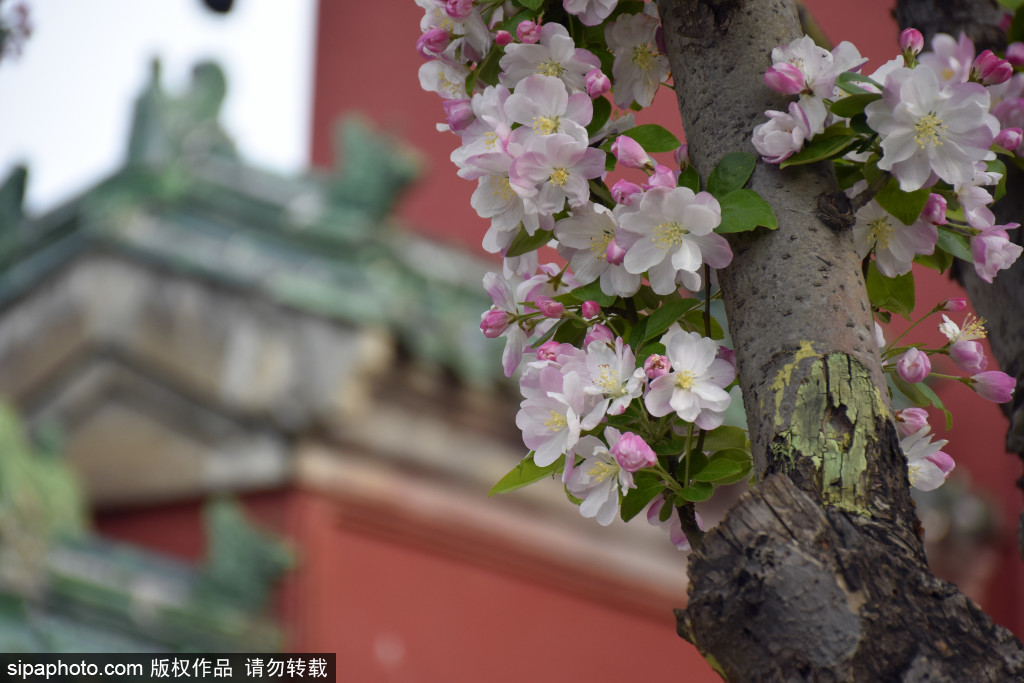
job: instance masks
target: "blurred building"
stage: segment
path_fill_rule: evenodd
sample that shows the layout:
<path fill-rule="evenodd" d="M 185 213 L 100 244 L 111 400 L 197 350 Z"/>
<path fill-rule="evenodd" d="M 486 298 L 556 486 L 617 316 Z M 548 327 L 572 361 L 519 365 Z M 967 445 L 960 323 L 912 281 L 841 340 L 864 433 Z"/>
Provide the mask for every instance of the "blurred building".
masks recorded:
<path fill-rule="evenodd" d="M 251 649 L 281 645 L 291 650 L 336 652 L 342 680 L 550 680 L 588 676 L 601 681 L 629 676 L 638 658 L 667 673 L 693 667 L 695 679 L 711 669 L 675 636 L 671 609 L 685 601 L 684 556 L 643 519 L 606 529 L 580 517 L 555 482 L 489 500 L 487 492 L 525 453 L 513 420 L 518 398 L 500 374 L 500 345 L 481 336 L 476 321 L 490 302 L 479 286 L 488 265 L 463 251 L 399 228 L 388 216 L 401 190 L 417 176 L 419 158 L 354 118 L 337 127 L 336 169 L 289 178 L 254 169 L 238 157 L 217 116 L 227 87 L 217 66 L 202 63 L 186 93 L 167 94 L 154 64 L 152 80 L 138 99 L 124 167 L 107 180 L 42 217 L 21 215 L 26 172 L 16 168 L 0 190 L 0 393 L 14 403 L 32 434 L 59 432 L 62 452 L 81 482 L 99 534 L 56 538 L 53 566 L 88 567 L 96 586 L 116 591 L 116 619 L 102 597 L 92 605 L 60 592 L 56 579 L 43 580 L 34 596 L 80 624 L 104 623 L 104 638 L 19 642 L 12 647 L 65 649 L 148 648 Z M 198 624 L 219 605 L 256 631 L 172 633 L 152 612 L 175 601 L 200 611 L 180 618 Z M 224 494 L 240 497 L 251 520 L 285 540 L 292 553 L 250 528 L 232 507 L 214 506 L 203 524 L 204 500 Z M 269 584 L 294 560 L 270 610 L 263 609 Z M 610 637 L 631 656 L 610 659 L 598 645 Z M 274 641 L 276 619 L 284 641 Z"/>

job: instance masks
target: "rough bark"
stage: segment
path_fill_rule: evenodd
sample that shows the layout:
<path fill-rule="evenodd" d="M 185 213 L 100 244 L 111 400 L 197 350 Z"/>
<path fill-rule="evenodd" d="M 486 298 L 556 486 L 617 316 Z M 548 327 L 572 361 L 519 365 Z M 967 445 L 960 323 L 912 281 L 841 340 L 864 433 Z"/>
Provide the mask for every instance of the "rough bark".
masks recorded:
<path fill-rule="evenodd" d="M 818 197 L 837 188 L 828 167 L 800 167 L 784 170 L 759 162 L 750 185 L 777 210 L 779 230 L 742 234 L 731 239 L 735 260 L 720 276 L 748 417 L 757 471 L 765 481 L 742 498 L 690 559 L 690 606 L 679 614 L 679 630 L 731 681 L 805 680 L 1013 680 L 1024 677 L 1024 651 L 1010 633 L 996 625 L 954 587 L 935 579 L 927 570 L 902 456 L 890 416 L 864 283 L 849 232 L 828 229 L 815 214 Z M 785 104 L 762 84 L 771 49 L 800 35 L 797 13 L 792 0 L 658 0 L 691 158 L 703 178 L 727 152 L 752 149 L 749 136 L 766 109 L 785 109 Z"/>
<path fill-rule="evenodd" d="M 992 351 L 1001 369 L 1015 378 L 1017 383 L 1013 401 L 1002 406 L 1010 421 L 1006 439 L 1006 450 L 1017 454 L 1024 462 L 1024 314 L 1024 260 L 1019 260 L 1011 269 L 1000 272 L 991 284 L 980 279 L 969 265 L 958 263 L 954 273 L 967 292 L 978 314 L 986 319 Z M 990 0 L 966 0 L 956 3 L 959 13 L 954 17 L 947 12 L 946 3 L 933 0 L 899 0 L 895 14 L 902 28 L 913 26 L 924 32 L 927 42 L 937 32 L 957 33 L 964 30 L 980 47 L 1005 48 L 1005 34 L 996 27 L 1003 11 Z M 993 206 L 998 223 L 1024 223 L 1024 174 L 1014 166 L 1008 166 L 1007 195 Z M 1024 559 L 1024 509 L 1018 523 L 1018 549 Z M 1024 246 L 1024 229 L 1010 231 L 1011 241 Z M 1016 483 L 1024 492 L 1024 475 Z M 914 22 L 926 22 L 919 26 Z"/>

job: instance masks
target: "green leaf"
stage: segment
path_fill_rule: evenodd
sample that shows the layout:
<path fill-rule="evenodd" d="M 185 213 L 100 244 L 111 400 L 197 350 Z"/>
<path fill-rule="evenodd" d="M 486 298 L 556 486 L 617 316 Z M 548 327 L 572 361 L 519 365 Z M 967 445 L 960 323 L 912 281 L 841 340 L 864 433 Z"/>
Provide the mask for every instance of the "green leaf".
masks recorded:
<path fill-rule="evenodd" d="M 688 446 L 688 442 L 686 438 L 675 438 L 667 441 L 662 440 L 655 443 L 653 447 L 654 452 L 659 456 L 677 456 L 684 452 Z"/>
<path fill-rule="evenodd" d="M 553 237 L 553 232 L 539 229 L 531 236 L 527 232 L 525 227 L 521 227 L 515 238 L 512 240 L 505 257 L 510 257 L 519 256 L 531 252 L 547 244 Z"/>
<path fill-rule="evenodd" d="M 593 114 L 592 121 L 585 127 L 589 136 L 594 136 L 599 129 L 606 124 L 611 115 L 612 108 L 611 103 L 604 97 L 599 97 L 593 100 Z"/>
<path fill-rule="evenodd" d="M 910 383 L 904 380 L 896 374 L 887 374 L 887 378 L 903 396 L 907 398 L 910 402 L 919 407 L 927 407 L 930 403 L 928 397 L 920 391 L 919 387 L 922 383 Z"/>
<path fill-rule="evenodd" d="M 915 385 L 926 398 L 931 405 L 939 409 L 944 413 L 946 424 L 946 430 L 952 429 L 953 423 L 952 413 L 945 407 L 943 402 L 930 386 L 925 382 L 921 382 Z"/>
<path fill-rule="evenodd" d="M 705 467 L 693 475 L 694 480 L 701 482 L 716 482 L 722 479 L 732 479 L 737 475 L 742 473 L 743 469 L 742 465 L 727 458 L 712 458 Z"/>
<path fill-rule="evenodd" d="M 987 171 L 1001 174 L 1000 178 L 993 193 L 993 201 L 998 202 L 1006 193 L 1006 165 L 1001 161 L 997 159 L 986 162 Z"/>
<path fill-rule="evenodd" d="M 663 127 L 657 124 L 644 124 L 627 130 L 623 133 L 633 139 L 648 153 L 664 152 L 673 151 L 681 145 L 676 136 Z"/>
<path fill-rule="evenodd" d="M 872 305 L 903 316 L 909 320 L 914 309 L 915 301 L 914 281 L 912 271 L 892 279 L 880 273 L 874 261 L 869 264 L 867 276 L 867 290 Z"/>
<path fill-rule="evenodd" d="M 566 343 L 578 346 L 585 337 L 587 329 L 586 325 L 578 321 L 572 320 L 558 327 L 558 331 L 554 334 L 553 339 L 560 343 Z M 536 345 L 544 341 L 538 340 L 532 343 Z"/>
<path fill-rule="evenodd" d="M 635 488 L 630 489 L 622 499 L 620 509 L 620 515 L 623 521 L 627 522 L 641 512 L 665 487 L 658 476 L 651 472 L 641 470 L 634 475 Z"/>
<path fill-rule="evenodd" d="M 943 273 L 951 266 L 954 260 L 953 256 L 946 251 L 940 248 L 934 250 L 933 254 L 921 255 L 916 255 L 914 259 L 915 262 Z M 942 230 L 939 233 L 941 239 Z"/>
<path fill-rule="evenodd" d="M 705 451 L 711 452 L 728 449 L 742 449 L 746 447 L 747 441 L 747 434 L 745 430 L 739 427 L 727 425 L 723 425 L 706 433 L 703 447 Z"/>
<path fill-rule="evenodd" d="M 778 221 L 772 207 L 755 192 L 747 189 L 738 189 L 718 198 L 722 212 L 721 224 L 714 231 L 720 234 L 731 233 L 752 230 L 760 226 L 775 230 L 778 226 Z"/>
<path fill-rule="evenodd" d="M 868 104 L 881 98 L 882 94 L 868 93 L 863 94 L 852 94 L 833 102 L 830 106 L 831 112 L 836 116 L 843 118 L 850 118 L 858 114 L 863 113 L 864 109 Z"/>
<path fill-rule="evenodd" d="M 544 4 L 545 0 L 517 0 L 518 4 L 529 9 L 533 10 L 537 10 Z"/>
<path fill-rule="evenodd" d="M 597 302 L 600 306 L 605 307 L 611 306 L 615 301 L 617 297 L 614 295 L 609 295 L 603 292 L 600 286 L 600 280 L 594 280 L 594 281 L 576 288 L 569 293 L 572 298 L 579 302 L 583 302 L 591 300 Z"/>
<path fill-rule="evenodd" d="M 696 299 L 689 298 L 666 302 L 648 317 L 644 335 L 644 340 L 652 339 L 660 335 L 680 319 L 688 311 L 701 303 Z"/>
<path fill-rule="evenodd" d="M 1011 11 L 1017 10 L 1023 3 L 1024 5 L 1024 0 L 997 0 L 999 4 Z"/>
<path fill-rule="evenodd" d="M 973 256 L 966 237 L 948 230 L 939 225 L 937 247 L 955 257 L 973 264 Z"/>
<path fill-rule="evenodd" d="M 1024 11 L 1019 6 L 1017 7 L 1006 37 L 1007 44 L 1024 40 Z"/>
<path fill-rule="evenodd" d="M 678 182 L 678 186 L 687 187 L 696 193 L 700 191 L 700 178 L 695 168 L 691 164 L 681 172 Z"/>
<path fill-rule="evenodd" d="M 857 85 L 863 83 L 873 85 L 882 90 L 882 86 L 868 77 L 854 72 L 844 72 L 838 76 L 836 85 L 849 94 L 862 94 L 870 92 Z"/>
<path fill-rule="evenodd" d="M 756 160 L 755 155 L 745 152 L 732 152 L 724 157 L 711 173 L 708 180 L 708 191 L 717 198 L 725 195 L 744 186 L 755 168 Z"/>
<path fill-rule="evenodd" d="M 502 29 L 507 31 L 514 35 L 518 26 L 522 21 L 535 16 L 535 13 L 531 12 L 528 10 L 522 10 L 504 21 L 501 26 Z"/>
<path fill-rule="evenodd" d="M 899 181 L 893 177 L 876 195 L 875 199 L 881 207 L 904 224 L 911 225 L 917 220 L 927 201 L 930 193 L 930 189 L 924 188 L 911 192 L 906 192 L 899 189 Z"/>
<path fill-rule="evenodd" d="M 709 499 L 714 491 L 714 485 L 707 482 L 696 482 L 683 488 L 680 495 L 687 500 L 693 502 L 700 502 Z"/>
<path fill-rule="evenodd" d="M 495 484 L 488 494 L 490 496 L 515 490 L 550 476 L 563 467 L 565 455 L 561 456 L 553 463 L 545 467 L 538 467 L 533 460 L 533 451 Z"/>
<path fill-rule="evenodd" d="M 691 310 L 683 316 L 684 320 L 689 324 L 690 328 L 703 335 L 707 334 L 712 339 L 719 340 L 724 338 L 724 332 L 721 326 L 713 316 L 710 317 L 710 334 L 705 329 L 705 323 L 702 310 Z"/>
<path fill-rule="evenodd" d="M 841 156 L 857 142 L 856 134 L 852 129 L 844 128 L 848 132 L 844 134 L 837 134 L 829 137 L 817 136 L 799 152 L 786 159 L 779 164 L 781 168 L 812 163 Z"/>
<path fill-rule="evenodd" d="M 711 462 L 726 461 L 733 463 L 736 467 L 736 472 L 732 475 L 720 477 L 715 483 L 720 486 L 731 484 L 748 479 L 753 465 L 751 454 L 746 448 L 738 448 L 720 451 L 711 458 Z"/>

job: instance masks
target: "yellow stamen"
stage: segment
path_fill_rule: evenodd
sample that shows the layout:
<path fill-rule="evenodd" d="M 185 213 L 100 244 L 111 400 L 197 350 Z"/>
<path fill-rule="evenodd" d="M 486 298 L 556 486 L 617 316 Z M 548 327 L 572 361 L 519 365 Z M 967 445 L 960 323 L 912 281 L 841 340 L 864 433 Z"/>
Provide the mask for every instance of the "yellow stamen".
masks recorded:
<path fill-rule="evenodd" d="M 673 246 L 677 246 L 682 243 L 683 237 L 689 232 L 677 222 L 673 221 L 660 224 L 654 228 L 653 235 L 653 243 L 658 247 L 666 251 Z"/>
<path fill-rule="evenodd" d="M 914 139 L 922 150 L 927 146 L 937 147 L 942 145 L 946 129 L 944 123 L 936 116 L 933 111 L 920 118 L 914 125 L 915 133 Z"/>
<path fill-rule="evenodd" d="M 691 390 L 695 384 L 696 380 L 696 374 L 690 371 L 683 371 L 676 374 L 676 378 L 675 383 L 678 388 L 685 390 Z"/>
<path fill-rule="evenodd" d="M 883 216 L 869 221 L 869 229 L 868 238 L 876 243 L 879 248 L 884 249 L 890 245 L 894 232 L 894 228 L 890 224 L 887 218 Z"/>
<path fill-rule="evenodd" d="M 511 187 L 508 177 L 493 175 L 488 177 L 493 196 L 499 198 L 506 203 L 510 202 L 515 195 L 514 191 Z"/>
<path fill-rule="evenodd" d="M 550 431 L 554 432 L 559 431 L 567 427 L 567 420 L 565 416 L 560 414 L 553 410 L 551 410 L 549 419 L 545 420 L 544 424 Z"/>
<path fill-rule="evenodd" d="M 657 57 L 659 53 L 648 45 L 638 45 L 633 47 L 632 56 L 632 62 L 643 71 L 647 72 L 651 71 L 655 57 Z"/>
<path fill-rule="evenodd" d="M 560 168 L 554 168 L 551 173 L 548 180 L 552 185 L 563 186 L 567 181 L 569 177 L 569 172 L 564 168 L 558 167 Z"/>
<path fill-rule="evenodd" d="M 602 482 L 610 476 L 614 476 L 617 472 L 619 468 L 618 466 L 599 461 L 598 460 L 586 473 L 598 482 Z"/>
<path fill-rule="evenodd" d="M 599 260 L 606 260 L 607 256 L 607 249 L 609 244 L 613 237 L 611 232 L 605 231 L 600 234 L 592 237 L 589 249 L 593 256 Z"/>
<path fill-rule="evenodd" d="M 550 59 L 539 64 L 536 70 L 536 73 L 548 76 L 560 77 L 565 70 L 562 65 Z"/>
<path fill-rule="evenodd" d="M 559 127 L 559 117 L 544 117 L 538 116 L 533 118 L 532 125 L 534 132 L 540 135 L 548 135 L 557 131 Z"/>

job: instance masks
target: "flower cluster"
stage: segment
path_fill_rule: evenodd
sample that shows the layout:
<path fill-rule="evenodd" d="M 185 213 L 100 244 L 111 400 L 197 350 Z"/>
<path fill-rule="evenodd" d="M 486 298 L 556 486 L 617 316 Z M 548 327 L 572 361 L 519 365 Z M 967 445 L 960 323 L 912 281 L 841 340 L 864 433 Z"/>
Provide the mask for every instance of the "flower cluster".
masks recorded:
<path fill-rule="evenodd" d="M 709 273 L 730 263 L 733 253 L 721 233 L 775 226 L 773 212 L 753 193 L 742 188 L 755 163 L 751 154 L 729 159 L 731 182 L 703 190 L 676 136 L 656 124 L 637 125 L 635 112 L 651 104 L 661 85 L 671 79 L 654 3 L 583 0 L 544 3 L 440 0 L 416 0 L 425 11 L 417 50 L 425 60 L 418 73 L 422 87 L 441 96 L 446 121 L 438 127 L 454 133 L 461 143 L 450 156 L 462 178 L 477 182 L 470 204 L 489 225 L 481 241 L 487 251 L 503 255 L 503 272 L 487 274 L 483 284 L 494 305 L 482 315 L 480 328 L 487 337 L 504 337 L 503 368 L 508 377 L 520 371 L 521 407 L 517 418 L 533 469 L 559 473 L 583 514 L 607 525 L 617 514 L 627 519 L 652 503 L 655 521 L 666 526 L 680 547 L 678 508 L 709 496 L 715 486 L 749 477 L 750 459 L 744 431 L 722 425 L 735 375 L 731 351 L 720 346 L 721 326 L 701 310 L 714 296 Z M 738 202 L 755 210 L 738 213 L 739 223 L 723 225 L 723 210 Z M 562 263 L 541 263 L 553 256 L 552 247 Z M 683 295 L 704 291 L 704 300 Z"/>
<path fill-rule="evenodd" d="M 944 268 L 956 257 L 973 262 L 978 276 L 988 282 L 1020 256 L 1022 249 L 1009 241 L 1007 230 L 1019 227 L 1016 223 L 997 225 L 989 207 L 1006 171 L 995 152 L 1011 155 L 1021 147 L 1024 107 L 1024 74 L 1015 74 L 1013 64 L 987 50 L 976 56 L 971 40 L 940 34 L 933 39 L 931 51 L 922 53 L 923 38 L 914 28 L 901 33 L 902 53 L 868 76 L 858 73 L 865 60 L 847 42 L 828 52 L 806 37 L 772 51 L 773 66 L 765 73 L 765 84 L 782 94 L 799 95 L 786 112 L 766 111 L 769 121 L 754 128 L 754 145 L 765 161 L 786 166 L 832 158 L 858 209 L 854 237 L 862 258 L 874 255 L 874 265 L 884 277 L 894 278 L 908 273 L 914 260 Z"/>

